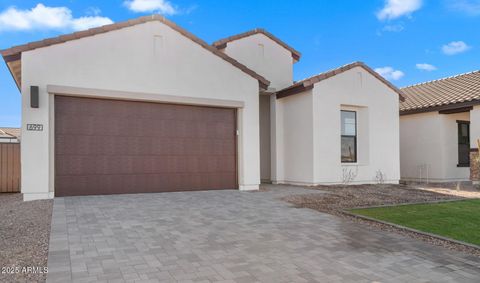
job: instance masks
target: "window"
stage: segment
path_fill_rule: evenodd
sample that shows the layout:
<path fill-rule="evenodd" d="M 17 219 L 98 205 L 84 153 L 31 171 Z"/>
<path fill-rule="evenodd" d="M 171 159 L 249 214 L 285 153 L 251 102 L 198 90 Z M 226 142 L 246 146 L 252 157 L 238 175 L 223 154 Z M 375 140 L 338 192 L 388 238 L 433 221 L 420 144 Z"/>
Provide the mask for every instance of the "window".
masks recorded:
<path fill-rule="evenodd" d="M 356 111 L 346 111 L 342 110 L 341 113 L 341 162 L 345 163 L 349 163 L 357 162 L 357 134 L 356 115 Z"/>
<path fill-rule="evenodd" d="M 458 167 L 469 167 L 470 165 L 469 150 L 470 152 L 470 142 L 469 125 L 469 121 L 457 121 L 458 129 Z"/>

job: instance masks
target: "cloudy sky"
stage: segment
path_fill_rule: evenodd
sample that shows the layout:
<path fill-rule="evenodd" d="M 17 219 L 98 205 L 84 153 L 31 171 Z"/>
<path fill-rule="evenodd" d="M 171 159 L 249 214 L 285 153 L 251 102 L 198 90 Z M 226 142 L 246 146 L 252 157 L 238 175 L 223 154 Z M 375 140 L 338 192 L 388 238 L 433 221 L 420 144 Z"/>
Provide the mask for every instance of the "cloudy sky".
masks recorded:
<path fill-rule="evenodd" d="M 258 27 L 265 28 L 301 52 L 303 57 L 295 66 L 295 79 L 300 79 L 355 61 L 363 61 L 399 87 L 480 69 L 480 0 L 344 0 L 340 1 L 322 0 L 311 1 L 303 0 L 294 1 L 224 0 L 113 0 L 105 1 L 81 0 L 58 1 L 0 0 L 0 49 L 33 41 L 154 13 L 160 13 L 210 43 L 218 39 Z M 0 126 L 20 126 L 20 95 L 5 65 L 0 63 Z"/>

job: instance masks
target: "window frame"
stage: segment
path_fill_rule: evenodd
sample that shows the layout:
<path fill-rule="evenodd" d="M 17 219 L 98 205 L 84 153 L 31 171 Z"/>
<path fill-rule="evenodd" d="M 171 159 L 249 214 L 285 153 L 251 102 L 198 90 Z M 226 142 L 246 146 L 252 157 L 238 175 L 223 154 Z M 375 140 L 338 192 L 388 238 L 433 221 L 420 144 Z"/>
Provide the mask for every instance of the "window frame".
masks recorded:
<path fill-rule="evenodd" d="M 468 145 L 468 149 L 470 149 L 470 121 L 458 120 L 457 121 L 457 158 L 458 162 L 457 163 L 457 167 L 470 167 L 470 160 L 469 151 L 467 155 L 468 163 L 460 163 L 460 145 L 464 143 L 460 143 L 461 129 L 462 125 L 466 125 L 468 130 L 468 143 L 465 145 Z"/>
<path fill-rule="evenodd" d="M 346 137 L 349 138 L 353 138 L 354 142 L 354 160 L 352 161 L 344 161 L 342 158 L 342 154 L 340 155 L 341 161 L 341 163 L 357 163 L 358 161 L 358 151 L 357 153 L 358 147 L 357 140 L 358 132 L 358 128 L 357 111 L 353 110 L 347 110 L 341 109 L 340 113 L 345 112 L 349 112 L 354 113 L 355 121 L 355 135 L 343 135 L 341 132 L 341 142 L 340 146 L 342 147 L 342 138 Z M 340 131 L 342 127 L 344 122 L 344 121 L 341 120 Z"/>

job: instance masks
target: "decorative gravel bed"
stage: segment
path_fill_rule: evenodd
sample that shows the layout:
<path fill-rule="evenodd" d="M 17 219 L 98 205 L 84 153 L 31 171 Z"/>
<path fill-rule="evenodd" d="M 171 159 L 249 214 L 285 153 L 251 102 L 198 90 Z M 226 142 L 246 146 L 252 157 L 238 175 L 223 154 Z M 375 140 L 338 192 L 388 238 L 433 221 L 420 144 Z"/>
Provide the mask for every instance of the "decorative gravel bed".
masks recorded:
<path fill-rule="evenodd" d="M 44 282 L 46 279 L 46 273 L 39 273 L 47 266 L 47 261 L 51 219 L 53 200 L 42 200 L 23 202 L 21 194 L 8 194 L 2 193 L 0 196 L 0 269 L 0 282 Z"/>
<path fill-rule="evenodd" d="M 432 202 L 465 199 L 455 195 L 443 194 L 427 190 L 421 190 L 410 186 L 400 185 L 384 185 L 353 185 L 345 186 L 341 185 L 323 186 L 319 186 L 312 188 L 312 194 L 292 195 L 283 198 L 283 200 L 293 204 L 297 207 L 308 208 L 342 217 L 350 220 L 354 222 L 365 224 L 373 228 L 402 234 L 407 236 L 425 241 L 435 245 L 442 246 L 454 250 L 462 251 L 476 256 L 480 256 L 480 250 L 476 248 L 414 232 L 404 229 L 386 224 L 357 217 L 343 211 L 355 208 L 400 204 Z M 324 194 L 313 193 L 316 189 L 328 193 Z"/>

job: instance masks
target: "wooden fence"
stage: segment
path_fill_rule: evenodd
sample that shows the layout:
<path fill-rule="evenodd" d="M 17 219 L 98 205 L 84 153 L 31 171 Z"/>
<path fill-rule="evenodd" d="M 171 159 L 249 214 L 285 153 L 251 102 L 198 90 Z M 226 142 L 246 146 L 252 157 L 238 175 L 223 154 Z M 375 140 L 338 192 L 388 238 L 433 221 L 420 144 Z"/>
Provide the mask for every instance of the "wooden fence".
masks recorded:
<path fill-rule="evenodd" d="M 5 193 L 20 192 L 20 143 L 0 143 L 0 193 Z"/>

